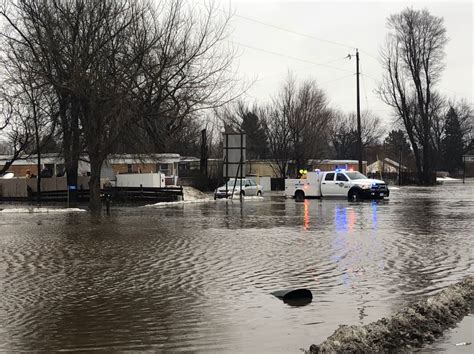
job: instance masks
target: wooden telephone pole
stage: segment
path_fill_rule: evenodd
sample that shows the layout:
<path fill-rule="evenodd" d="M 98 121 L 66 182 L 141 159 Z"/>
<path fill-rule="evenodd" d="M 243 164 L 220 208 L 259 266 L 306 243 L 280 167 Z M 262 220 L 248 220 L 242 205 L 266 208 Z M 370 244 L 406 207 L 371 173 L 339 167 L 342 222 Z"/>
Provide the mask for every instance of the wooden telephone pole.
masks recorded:
<path fill-rule="evenodd" d="M 359 77 L 359 53 L 357 48 L 356 50 L 356 85 L 357 107 L 357 131 L 358 137 L 357 144 L 358 162 L 358 166 L 359 172 L 363 173 L 362 166 L 362 146 L 361 129 L 360 106 L 360 100 Z"/>

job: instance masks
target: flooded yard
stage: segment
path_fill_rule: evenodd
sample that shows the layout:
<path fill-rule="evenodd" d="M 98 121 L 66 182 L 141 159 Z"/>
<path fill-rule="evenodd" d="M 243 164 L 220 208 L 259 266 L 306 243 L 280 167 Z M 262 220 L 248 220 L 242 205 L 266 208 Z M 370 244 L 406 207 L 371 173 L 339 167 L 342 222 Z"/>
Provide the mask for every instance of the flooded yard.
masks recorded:
<path fill-rule="evenodd" d="M 277 194 L 268 194 L 263 198 L 249 198 L 242 203 L 223 200 L 155 207 L 112 207 L 112 215 L 96 218 L 86 212 L 48 213 L 0 212 L 0 351 L 117 350 L 260 352 L 296 353 L 312 344 L 321 342 L 341 324 L 364 324 L 391 314 L 408 302 L 428 294 L 432 294 L 473 272 L 472 239 L 474 224 L 474 181 L 426 188 L 406 187 L 392 190 L 388 201 L 351 203 L 344 200 L 309 200 L 298 204 Z M 305 287 L 313 292 L 313 302 L 303 307 L 290 307 L 269 293 L 277 290 Z M 2 205 L 11 209 L 20 206 Z"/>

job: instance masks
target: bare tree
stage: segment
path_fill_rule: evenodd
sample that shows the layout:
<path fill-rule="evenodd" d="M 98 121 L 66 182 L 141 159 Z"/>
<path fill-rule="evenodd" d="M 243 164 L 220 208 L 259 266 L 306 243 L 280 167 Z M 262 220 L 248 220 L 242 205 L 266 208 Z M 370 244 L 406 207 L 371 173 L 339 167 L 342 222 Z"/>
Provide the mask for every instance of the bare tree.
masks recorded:
<path fill-rule="evenodd" d="M 100 172 L 103 161 L 125 141 L 155 143 L 154 151 L 164 151 L 169 141 L 173 141 L 177 132 L 184 132 L 192 127 L 190 120 L 201 110 L 221 104 L 232 98 L 230 72 L 233 52 L 222 51 L 229 20 L 216 21 L 216 8 L 211 5 L 207 8 L 204 17 L 195 16 L 197 9 L 181 1 L 151 3 L 128 0 L 53 0 L 49 1 L 19 0 L 9 9 L 1 7 L 0 12 L 10 27 L 2 33 L 7 50 L 17 53 L 27 51 L 32 61 L 38 84 L 47 84 L 57 101 L 57 114 L 51 115 L 58 118 L 69 184 L 77 184 L 77 164 L 82 150 L 87 153 L 91 167 L 90 186 L 90 208 L 95 211 L 100 210 Z"/>
<path fill-rule="evenodd" d="M 271 153 L 276 161 L 281 176 L 286 177 L 289 161 L 293 162 L 296 170 L 306 166 L 309 160 L 323 156 L 327 152 L 328 144 L 328 129 L 333 118 L 333 114 L 326 96 L 313 80 L 307 80 L 298 86 L 295 78 L 289 75 L 278 95 L 274 98 L 271 106 L 265 108 L 263 115 Z"/>
<path fill-rule="evenodd" d="M 160 3 L 152 13 L 153 21 L 149 21 L 151 30 L 157 40 L 144 61 L 144 75 L 139 77 L 138 92 L 143 111 L 141 125 L 152 143 L 153 152 L 167 151 L 169 147 L 167 142 L 171 142 L 184 131 L 188 130 L 201 111 L 222 106 L 240 95 L 242 90 L 236 90 L 236 81 L 232 72 L 232 68 L 235 51 L 227 42 L 230 15 L 221 14 L 212 2 L 205 8 L 195 4 L 177 1 Z"/>
<path fill-rule="evenodd" d="M 9 156 L 9 158 L 4 165 L 0 167 L 0 175 L 1 175 L 8 171 L 11 165 L 22 155 L 26 152 L 31 145 L 33 140 L 29 124 L 25 116 L 16 114 L 20 108 L 15 101 L 14 101 L 3 92 L 0 98 L 0 108 L 1 112 L 0 125 L 0 133 L 5 142 Z"/>
<path fill-rule="evenodd" d="M 287 120 L 283 112 L 271 106 L 267 106 L 261 109 L 261 116 L 263 119 L 263 124 L 267 135 L 270 152 L 277 167 L 277 171 L 274 171 L 282 178 L 286 178 L 288 171 L 288 167 L 291 157 L 291 132 L 287 123 Z"/>
<path fill-rule="evenodd" d="M 423 184 L 430 184 L 436 158 L 436 152 L 433 142 L 433 87 L 440 78 L 444 65 L 444 48 L 447 42 L 446 30 L 443 23 L 443 19 L 432 15 L 426 10 L 415 10 L 408 8 L 399 13 L 389 17 L 387 24 L 390 31 L 387 37 L 385 47 L 382 52 L 382 60 L 385 70 L 385 74 L 379 92 L 383 101 L 394 108 L 398 118 L 402 120 L 415 156 L 419 182 Z"/>
<path fill-rule="evenodd" d="M 355 113 L 346 114 L 341 112 L 334 112 L 334 118 L 330 127 L 330 139 L 337 159 L 357 159 L 358 154 L 357 145 L 358 138 L 357 127 L 357 118 Z M 362 147 L 363 149 L 368 146 L 378 144 L 384 133 L 381 123 L 380 118 L 368 111 L 366 111 L 361 113 L 361 131 Z"/>

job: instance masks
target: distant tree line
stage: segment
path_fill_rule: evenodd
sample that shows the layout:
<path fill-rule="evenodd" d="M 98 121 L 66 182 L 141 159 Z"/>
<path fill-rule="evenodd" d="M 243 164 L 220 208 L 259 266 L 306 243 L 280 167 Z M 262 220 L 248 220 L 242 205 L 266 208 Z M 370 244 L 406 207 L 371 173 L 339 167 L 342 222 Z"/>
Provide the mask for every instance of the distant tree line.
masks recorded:
<path fill-rule="evenodd" d="M 357 125 L 355 113 L 344 113 L 332 107 L 326 93 L 320 88 L 315 80 L 307 80 L 300 82 L 290 73 L 277 93 L 268 104 L 262 105 L 255 104 L 249 105 L 242 101 L 227 106 L 217 111 L 217 115 L 227 131 L 244 132 L 247 136 L 247 159 L 272 159 L 276 166 L 276 174 L 283 178 L 289 174 L 295 177 L 300 169 L 306 169 L 311 166 L 312 160 L 329 158 L 340 159 L 357 159 Z M 379 144 L 384 134 L 380 119 L 371 112 L 362 112 L 362 141 L 363 147 Z"/>
<path fill-rule="evenodd" d="M 28 150 L 40 153 L 42 143 L 50 137 L 59 142 L 65 162 L 68 185 L 76 185 L 79 156 L 85 152 L 90 163 L 90 206 L 92 210 L 100 210 L 100 169 L 109 154 L 117 152 L 161 152 L 186 146 L 197 145 L 196 134 L 200 129 L 199 116 L 203 109 L 220 106 L 232 98 L 236 82 L 231 74 L 234 51 L 224 41 L 227 35 L 229 17 L 221 15 L 211 3 L 206 7 L 181 1 L 87 0 L 17 0 L 12 2 L 3 1 L 0 7 L 0 15 L 5 25 L 1 33 L 1 73 L 2 135 L 7 135 L 14 157 Z"/>

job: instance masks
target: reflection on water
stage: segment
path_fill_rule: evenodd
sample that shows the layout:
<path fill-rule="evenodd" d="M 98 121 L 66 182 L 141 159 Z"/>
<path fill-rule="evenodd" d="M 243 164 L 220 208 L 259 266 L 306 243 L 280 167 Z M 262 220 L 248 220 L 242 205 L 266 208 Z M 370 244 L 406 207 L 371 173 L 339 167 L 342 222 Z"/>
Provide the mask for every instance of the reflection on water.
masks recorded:
<path fill-rule="evenodd" d="M 389 201 L 350 203 L 344 200 L 308 200 L 301 204 L 275 196 L 267 196 L 262 200 L 247 200 L 243 203 L 222 201 L 157 208 L 115 208 L 110 217 L 95 218 L 87 214 L 0 214 L 0 351 L 115 350 L 267 352 L 295 352 L 327 337 L 340 323 L 355 324 L 370 322 L 395 311 L 409 299 L 435 292 L 472 272 L 471 233 L 473 226 L 474 198 L 471 184 L 431 188 L 404 188 L 393 192 Z M 305 288 L 313 292 L 313 301 L 302 308 L 287 306 L 270 294 L 275 290 Z"/>

